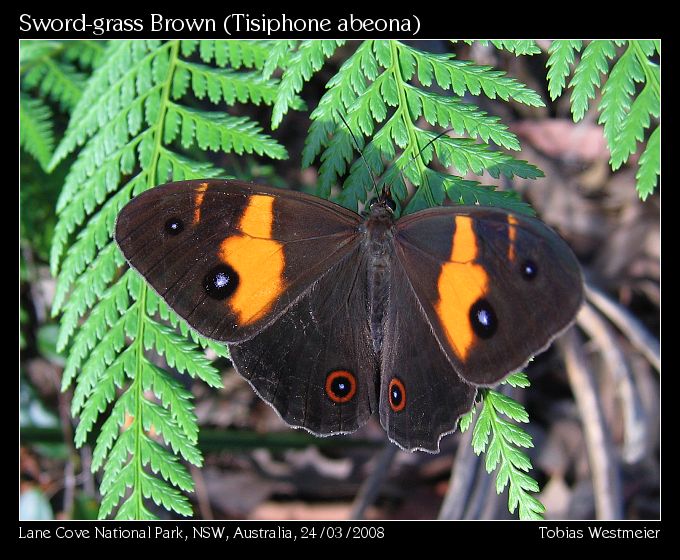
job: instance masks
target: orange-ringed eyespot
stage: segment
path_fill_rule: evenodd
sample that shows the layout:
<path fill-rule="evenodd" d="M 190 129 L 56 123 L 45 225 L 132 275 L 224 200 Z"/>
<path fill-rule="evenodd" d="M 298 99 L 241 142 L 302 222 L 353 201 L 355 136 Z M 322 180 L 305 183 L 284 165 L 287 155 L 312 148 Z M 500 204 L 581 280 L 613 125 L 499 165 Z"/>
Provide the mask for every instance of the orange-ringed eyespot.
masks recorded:
<path fill-rule="evenodd" d="M 326 379 L 325 390 L 327 395 L 333 402 L 340 403 L 344 403 L 349 401 L 354 397 L 357 388 L 356 379 L 354 375 L 348 371 L 344 370 L 335 370 L 328 374 Z"/>
<path fill-rule="evenodd" d="M 388 389 L 389 404 L 394 412 L 398 412 L 404 409 L 406 405 L 406 391 L 403 382 L 399 379 L 395 377 L 390 381 Z"/>

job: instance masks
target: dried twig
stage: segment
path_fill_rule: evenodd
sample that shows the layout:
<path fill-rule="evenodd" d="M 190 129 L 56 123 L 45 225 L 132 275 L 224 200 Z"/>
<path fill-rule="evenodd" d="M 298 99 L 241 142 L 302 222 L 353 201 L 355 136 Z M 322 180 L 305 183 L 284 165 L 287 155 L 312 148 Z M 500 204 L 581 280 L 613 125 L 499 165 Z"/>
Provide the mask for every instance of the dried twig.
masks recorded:
<path fill-rule="evenodd" d="M 623 504 L 621 490 L 620 475 L 616 458 L 605 426 L 605 422 L 594 379 L 587 365 L 582 350 L 582 344 L 575 329 L 570 329 L 558 340 L 558 345 L 564 356 L 567 372 L 580 414 L 583 427 L 594 488 L 596 513 L 598 519 L 623 519 Z"/>
<path fill-rule="evenodd" d="M 591 305 L 585 302 L 577 318 L 577 323 L 591 338 L 596 344 L 609 372 L 613 375 L 616 391 L 622 405 L 624 424 L 624 435 L 623 458 L 630 463 L 634 463 L 643 457 L 647 449 L 648 432 L 646 415 L 630 369 L 613 331 L 607 322 Z"/>
<path fill-rule="evenodd" d="M 622 331 L 630 341 L 632 345 L 638 349 L 650 362 L 660 372 L 660 352 L 659 341 L 653 336 L 649 332 L 629 311 L 612 300 L 602 292 L 588 283 L 585 284 L 585 292 L 587 299 L 591 302 L 613 323 Z"/>
<path fill-rule="evenodd" d="M 61 430 L 63 435 L 63 440 L 68 450 L 66 462 L 64 469 L 64 481 L 63 510 L 69 519 L 72 519 L 75 501 L 75 487 L 76 483 L 75 470 L 75 464 L 79 458 L 78 452 L 73 443 L 73 433 L 70 414 L 71 396 L 71 390 L 65 393 L 58 392 L 57 396 Z"/>
<path fill-rule="evenodd" d="M 190 465 L 190 469 L 191 475 L 195 483 L 195 492 L 199 511 L 202 519 L 207 520 L 213 520 L 214 518 L 202 470 L 197 468 L 193 465 Z"/>
<path fill-rule="evenodd" d="M 439 519 L 463 519 L 468 498 L 471 493 L 475 477 L 475 472 L 480 459 L 474 452 L 471 444 L 473 429 L 472 425 L 460 438 L 448 488 L 438 516 Z"/>
<path fill-rule="evenodd" d="M 366 509 L 375 502 L 381 487 L 388 475 L 389 469 L 399 449 L 396 445 L 388 441 L 383 449 L 378 456 L 372 471 L 361 487 L 355 498 L 349 517 L 351 519 L 363 519 Z"/>
<path fill-rule="evenodd" d="M 482 519 L 484 508 L 488 500 L 489 495 L 495 486 L 494 477 L 489 475 L 486 471 L 483 459 L 477 462 L 472 488 L 470 492 L 464 512 L 463 519 L 474 519 L 472 520 Z"/>

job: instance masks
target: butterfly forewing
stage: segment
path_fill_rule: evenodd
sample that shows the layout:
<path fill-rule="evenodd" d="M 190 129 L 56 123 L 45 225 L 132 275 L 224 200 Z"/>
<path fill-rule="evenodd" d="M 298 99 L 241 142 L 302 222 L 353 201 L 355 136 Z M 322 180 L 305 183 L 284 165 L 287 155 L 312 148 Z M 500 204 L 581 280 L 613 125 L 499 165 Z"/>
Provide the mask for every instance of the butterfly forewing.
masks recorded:
<path fill-rule="evenodd" d="M 206 180 L 171 183 L 140 194 L 122 210 L 116 223 L 116 239 L 126 258 L 173 309 L 201 334 L 220 341 L 235 342 L 249 338 L 276 319 L 316 280 L 356 247 L 359 242 L 357 228 L 361 220 L 356 214 L 312 196 L 233 181 Z"/>
<path fill-rule="evenodd" d="M 459 375 L 469 382 L 478 385 L 494 385 L 508 374 L 520 368 L 572 322 L 582 302 L 582 278 L 577 260 L 565 242 L 539 220 L 495 209 L 476 207 L 453 207 L 425 210 L 398 221 L 395 242 L 397 256 L 441 346 Z"/>

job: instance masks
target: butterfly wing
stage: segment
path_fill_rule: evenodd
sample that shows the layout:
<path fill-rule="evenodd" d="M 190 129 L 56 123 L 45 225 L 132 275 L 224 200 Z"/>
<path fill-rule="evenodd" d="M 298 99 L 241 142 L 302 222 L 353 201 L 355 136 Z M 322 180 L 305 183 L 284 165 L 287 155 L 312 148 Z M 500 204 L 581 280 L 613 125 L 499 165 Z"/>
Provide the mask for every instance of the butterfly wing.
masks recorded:
<path fill-rule="evenodd" d="M 371 346 L 366 285 L 367 279 L 367 254 L 358 247 L 337 263 L 323 276 L 313 283 L 283 315 L 251 339 L 230 346 L 232 360 L 238 372 L 247 379 L 262 398 L 274 407 L 282 418 L 291 426 L 304 428 L 318 435 L 326 435 L 352 432 L 365 423 L 376 406 L 377 362 Z"/>
<path fill-rule="evenodd" d="M 497 209 L 478 207 L 446 207 L 419 212 L 398 221 L 395 242 L 396 253 L 439 344 L 460 376 L 474 385 L 492 385 L 525 365 L 530 358 L 541 351 L 572 322 L 581 304 L 583 296 L 582 277 L 577 260 L 567 245 L 558 235 L 539 220 Z"/>
<path fill-rule="evenodd" d="M 438 452 L 440 437 L 454 430 L 460 416 L 470 410 L 474 403 L 476 388 L 461 379 L 434 337 L 425 312 L 401 263 L 396 261 L 392 267 L 390 293 L 384 332 L 379 400 L 380 420 L 390 439 L 404 449 Z"/>
<path fill-rule="evenodd" d="M 174 310 L 202 335 L 219 341 L 234 342 L 245 340 L 276 320 L 309 286 L 355 249 L 360 241 L 357 230 L 361 220 L 357 214 L 324 200 L 301 193 L 224 180 L 199 180 L 171 183 L 146 191 L 128 203 L 120 213 L 116 224 L 115 238 L 126 258 Z"/>

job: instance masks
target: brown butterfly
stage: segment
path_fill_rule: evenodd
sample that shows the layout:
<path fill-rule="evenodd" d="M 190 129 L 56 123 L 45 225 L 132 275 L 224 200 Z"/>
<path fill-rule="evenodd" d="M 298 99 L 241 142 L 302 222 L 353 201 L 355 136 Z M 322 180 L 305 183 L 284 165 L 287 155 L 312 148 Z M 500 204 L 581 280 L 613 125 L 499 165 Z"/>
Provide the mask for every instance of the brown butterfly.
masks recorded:
<path fill-rule="evenodd" d="M 489 207 L 465 206 L 430 208 L 395 220 L 394 203 L 385 191 L 373 201 L 364 217 L 329 201 L 297 192 L 227 180 L 196 180 L 165 184 L 139 195 L 120 212 L 114 236 L 128 261 L 175 311 L 203 336 L 228 343 L 235 368 L 287 423 L 319 435 L 350 433 L 364 424 L 376 409 L 389 438 L 403 449 L 437 452 L 441 437 L 454 430 L 460 416 L 471 409 L 478 387 L 493 385 L 520 368 L 572 322 L 582 302 L 582 279 L 578 262 L 564 241 L 539 220 Z"/>

